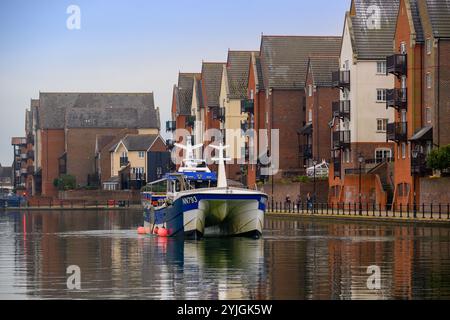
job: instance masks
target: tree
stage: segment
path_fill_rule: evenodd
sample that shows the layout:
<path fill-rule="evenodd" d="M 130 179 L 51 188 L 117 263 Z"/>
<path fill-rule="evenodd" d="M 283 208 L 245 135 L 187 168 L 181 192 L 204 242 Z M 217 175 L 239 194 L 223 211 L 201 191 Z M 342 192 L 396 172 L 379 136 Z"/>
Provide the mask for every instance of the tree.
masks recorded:
<path fill-rule="evenodd" d="M 450 169 L 450 145 L 446 145 L 448 146 L 442 147 L 443 148 L 433 150 L 430 154 L 427 159 L 427 166 L 432 169 L 434 170 L 441 171 L 445 170 Z"/>
<path fill-rule="evenodd" d="M 61 175 L 60 177 L 55 179 L 53 183 L 54 186 L 60 191 L 72 190 L 76 189 L 76 179 L 74 176 L 70 175 Z"/>

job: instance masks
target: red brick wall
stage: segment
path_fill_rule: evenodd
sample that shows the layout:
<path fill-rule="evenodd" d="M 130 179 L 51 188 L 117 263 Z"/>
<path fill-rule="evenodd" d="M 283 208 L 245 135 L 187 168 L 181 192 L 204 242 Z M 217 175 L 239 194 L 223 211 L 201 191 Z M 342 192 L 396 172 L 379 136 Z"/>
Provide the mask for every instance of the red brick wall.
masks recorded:
<path fill-rule="evenodd" d="M 59 164 L 58 160 L 60 156 L 62 156 L 65 151 L 65 139 L 64 130 L 55 129 L 55 130 L 46 129 L 41 131 L 41 155 L 42 177 L 42 196 L 57 196 L 57 191 L 53 184 L 54 179 L 59 176 Z"/>
<path fill-rule="evenodd" d="M 450 178 L 441 178 L 437 179 L 431 178 L 421 178 L 420 181 L 420 187 L 421 189 L 419 201 L 420 204 L 429 204 L 433 203 L 434 205 L 445 204 L 445 205 L 450 204 L 450 192 L 443 192 L 443 190 L 450 190 Z M 447 209 L 445 208 L 444 213 Z"/>
<path fill-rule="evenodd" d="M 437 116 L 437 122 L 438 126 L 434 134 L 439 136 L 437 142 L 440 146 L 450 145 L 450 39 L 443 40 L 441 39 L 439 43 L 439 68 L 438 72 L 439 90 L 439 99 L 438 103 L 439 107 L 439 113 Z"/>

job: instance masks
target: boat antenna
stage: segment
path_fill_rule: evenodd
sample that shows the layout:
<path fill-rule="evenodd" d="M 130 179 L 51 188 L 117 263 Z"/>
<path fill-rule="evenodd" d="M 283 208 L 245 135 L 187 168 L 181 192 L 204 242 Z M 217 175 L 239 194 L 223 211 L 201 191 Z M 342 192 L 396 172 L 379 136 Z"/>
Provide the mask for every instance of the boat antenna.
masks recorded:
<path fill-rule="evenodd" d="M 188 163 L 195 162 L 194 153 L 195 150 L 203 147 L 203 144 L 199 144 L 194 146 L 192 144 L 192 138 L 193 137 L 189 136 L 187 138 L 187 146 L 176 143 L 175 146 L 186 151 L 186 159 L 183 160 L 185 163 L 190 162 Z"/>
<path fill-rule="evenodd" d="M 226 188 L 228 187 L 226 174 L 225 165 L 225 161 L 231 161 L 231 159 L 227 158 L 224 157 L 224 151 L 229 148 L 229 146 L 225 146 L 221 143 L 217 146 L 211 144 L 208 146 L 214 149 L 219 151 L 219 157 L 217 158 L 213 158 L 212 160 L 219 163 L 218 174 L 218 187 L 221 188 Z"/>

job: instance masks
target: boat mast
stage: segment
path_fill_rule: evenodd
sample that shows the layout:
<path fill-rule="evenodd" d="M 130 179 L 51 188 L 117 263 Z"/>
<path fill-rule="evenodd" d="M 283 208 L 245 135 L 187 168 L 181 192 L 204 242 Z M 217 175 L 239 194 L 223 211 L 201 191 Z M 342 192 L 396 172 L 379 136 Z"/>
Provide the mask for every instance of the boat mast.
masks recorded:
<path fill-rule="evenodd" d="M 216 162 L 218 162 L 218 188 L 226 188 L 228 187 L 226 174 L 225 165 L 225 161 L 231 161 L 231 159 L 227 158 L 224 157 L 224 153 L 227 148 L 229 148 L 229 146 L 225 146 L 221 143 L 218 145 L 220 146 L 210 145 L 209 146 L 219 151 L 219 156 L 220 157 L 211 159 Z"/>

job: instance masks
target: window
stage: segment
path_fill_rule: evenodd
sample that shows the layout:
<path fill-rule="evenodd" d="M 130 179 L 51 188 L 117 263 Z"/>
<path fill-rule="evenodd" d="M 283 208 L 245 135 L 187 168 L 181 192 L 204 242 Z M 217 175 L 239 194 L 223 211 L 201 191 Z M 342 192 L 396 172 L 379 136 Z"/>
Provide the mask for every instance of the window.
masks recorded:
<path fill-rule="evenodd" d="M 250 99 L 253 100 L 254 98 L 254 91 L 255 90 L 251 89 L 250 94 Z"/>
<path fill-rule="evenodd" d="M 392 151 L 389 149 L 377 149 L 375 152 L 375 158 L 377 163 L 380 163 L 391 158 L 392 156 Z"/>
<path fill-rule="evenodd" d="M 386 132 L 387 128 L 388 119 L 377 119 L 377 132 L 384 132 L 382 133 Z"/>
<path fill-rule="evenodd" d="M 143 159 L 144 157 L 145 159 L 145 152 L 143 151 L 139 151 L 139 158 Z"/>
<path fill-rule="evenodd" d="M 377 102 L 386 102 L 386 89 L 377 89 Z"/>
<path fill-rule="evenodd" d="M 431 89 L 432 87 L 432 77 L 430 72 L 429 71 L 426 75 L 426 84 L 428 89 Z"/>
<path fill-rule="evenodd" d="M 349 60 L 346 60 L 344 64 L 344 68 L 346 71 L 349 70 Z"/>
<path fill-rule="evenodd" d="M 406 43 L 404 42 L 402 42 L 400 48 L 401 54 L 406 54 L 407 52 L 406 47 Z"/>
<path fill-rule="evenodd" d="M 347 163 L 351 163 L 351 151 L 350 149 L 346 149 L 344 153 L 344 161 Z"/>
<path fill-rule="evenodd" d="M 122 152 L 122 158 L 127 158 L 128 156 L 127 152 Z"/>
<path fill-rule="evenodd" d="M 313 93 L 313 88 L 311 84 L 309 85 L 308 86 L 308 96 L 311 97 L 312 97 Z"/>
<path fill-rule="evenodd" d="M 401 149 L 402 159 L 406 159 L 406 143 L 402 143 L 401 145 Z"/>
<path fill-rule="evenodd" d="M 431 109 L 432 108 L 428 107 L 426 109 L 426 116 L 425 114 L 426 121 L 428 124 L 432 123 L 432 120 Z"/>
<path fill-rule="evenodd" d="M 313 116 L 312 109 L 309 109 L 308 116 L 308 121 L 311 122 L 313 121 Z"/>
<path fill-rule="evenodd" d="M 381 74 L 386 75 L 386 61 L 381 61 L 377 62 L 377 74 Z"/>
<path fill-rule="evenodd" d="M 432 51 L 432 42 L 431 38 L 428 38 L 426 41 L 426 51 L 428 55 L 430 55 Z"/>

